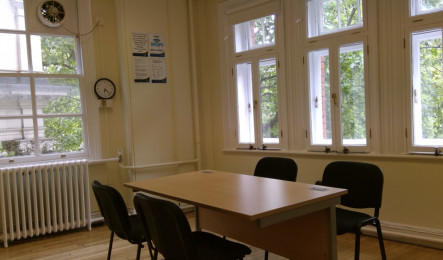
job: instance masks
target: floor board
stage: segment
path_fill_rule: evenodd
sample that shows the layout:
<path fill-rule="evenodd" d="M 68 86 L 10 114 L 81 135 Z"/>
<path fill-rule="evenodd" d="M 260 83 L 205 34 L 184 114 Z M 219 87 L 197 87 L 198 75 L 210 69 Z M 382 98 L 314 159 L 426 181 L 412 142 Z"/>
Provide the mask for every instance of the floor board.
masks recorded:
<path fill-rule="evenodd" d="M 110 233 L 106 226 L 101 225 L 93 227 L 92 231 L 84 230 L 73 231 L 62 234 L 52 235 L 10 243 L 9 248 L 0 247 L 0 259 L 17 260 L 93 260 L 101 260 L 106 259 Z M 434 249 L 386 240 L 385 245 L 388 259 L 393 260 L 428 260 L 443 259 L 443 250 Z M 137 245 L 133 245 L 122 239 L 115 238 L 112 254 L 112 259 L 125 260 L 134 260 L 136 256 Z M 337 237 L 338 260 L 344 260 L 353 259 L 354 251 L 354 237 L 351 233 Z M 377 239 L 372 237 L 362 236 L 361 243 L 361 260 L 379 260 L 380 256 Z M 252 254 L 246 257 L 245 260 L 259 260 L 263 259 L 263 250 L 252 248 Z M 146 247 L 142 249 L 141 259 L 149 259 L 149 253 Z M 272 254 L 270 254 L 269 260 L 280 260 L 285 258 Z M 193 221 L 193 216 L 188 214 L 192 226 Z"/>

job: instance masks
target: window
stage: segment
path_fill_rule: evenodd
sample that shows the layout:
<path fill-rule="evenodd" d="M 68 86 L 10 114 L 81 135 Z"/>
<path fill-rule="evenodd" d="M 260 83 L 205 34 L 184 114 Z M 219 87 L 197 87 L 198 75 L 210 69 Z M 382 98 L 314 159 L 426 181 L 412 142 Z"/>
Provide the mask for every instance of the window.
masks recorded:
<path fill-rule="evenodd" d="M 236 143 L 237 148 L 261 149 L 274 148 L 279 147 L 280 126 L 279 122 L 278 79 L 278 62 L 276 48 L 275 15 L 269 15 L 267 16 L 243 22 L 233 25 L 235 51 L 231 55 L 234 65 L 233 70 L 236 97 L 237 102 L 236 107 L 236 134 L 237 138 Z"/>
<path fill-rule="evenodd" d="M 240 52 L 254 49 L 275 44 L 275 16 L 273 15 L 268 16 L 237 24 L 234 26 L 235 32 L 235 46 L 236 52 Z"/>
<path fill-rule="evenodd" d="M 0 159 L 20 161 L 38 160 L 54 158 L 78 156 L 87 154 L 84 124 L 85 117 L 81 86 L 83 80 L 78 37 L 65 35 L 52 35 L 53 31 L 49 30 L 42 25 L 42 31 L 37 30 L 38 26 L 34 26 L 32 31 L 28 30 L 28 24 L 37 19 L 34 15 L 28 19 L 24 14 L 36 12 L 25 11 L 25 8 L 36 9 L 30 3 L 17 0 L 0 0 L 1 10 L 7 10 L 10 15 L 3 17 L 0 23 L 0 42 L 3 46 L 0 50 L 0 117 Z"/>
<path fill-rule="evenodd" d="M 311 0 L 307 2 L 308 30 L 308 37 L 315 37 L 340 31 L 363 27 L 363 15 L 362 0 Z"/>
<path fill-rule="evenodd" d="M 365 68 L 364 61 L 363 43 L 359 42 L 341 45 L 334 49 L 321 49 L 308 52 L 309 76 L 309 94 L 311 146 L 318 146 L 325 147 L 333 146 L 333 149 L 339 149 L 340 146 L 357 148 L 367 146 L 366 123 Z M 331 75 L 338 75 L 336 80 L 331 79 Z M 331 59 L 331 57 L 338 57 L 338 60 Z M 338 64 L 338 68 L 331 65 Z"/>
<path fill-rule="evenodd" d="M 410 0 L 410 12 L 411 16 L 413 16 L 430 13 L 434 12 L 441 11 L 443 10 L 443 1 L 441 0 Z"/>
<path fill-rule="evenodd" d="M 308 38 L 328 33 L 329 37 L 306 43 L 306 62 L 308 95 L 309 127 L 307 131 L 308 149 L 315 151 L 358 152 L 369 152 L 369 139 L 368 82 L 368 71 L 367 38 L 368 30 L 361 29 L 361 33 L 355 35 L 349 30 L 353 28 L 359 28 L 363 26 L 363 10 L 362 1 L 356 0 L 312 0 L 306 2 Z"/>
<path fill-rule="evenodd" d="M 412 95 L 411 99 L 412 113 L 412 127 L 413 135 L 412 142 L 413 150 L 420 150 L 420 147 L 429 147 L 431 148 L 443 146 L 443 110 L 442 106 L 443 100 L 443 85 L 442 72 L 443 68 L 442 41 L 442 29 L 440 28 L 411 32 L 411 49 Z"/>

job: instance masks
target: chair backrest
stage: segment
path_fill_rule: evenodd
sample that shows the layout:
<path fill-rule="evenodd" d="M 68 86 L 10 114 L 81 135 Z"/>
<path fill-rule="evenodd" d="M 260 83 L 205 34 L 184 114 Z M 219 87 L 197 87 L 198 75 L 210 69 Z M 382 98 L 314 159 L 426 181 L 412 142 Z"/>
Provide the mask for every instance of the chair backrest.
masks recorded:
<path fill-rule="evenodd" d="M 378 210 L 381 206 L 383 187 L 383 174 L 379 167 L 373 164 L 360 162 L 337 161 L 328 164 L 324 170 L 322 181 L 321 185 L 347 189 L 348 193 L 341 198 L 341 204 L 345 206 L 356 208 L 376 208 L 376 215 L 378 215 Z"/>
<path fill-rule="evenodd" d="M 298 169 L 298 167 L 295 161 L 289 158 L 275 157 L 264 157 L 259 160 L 255 168 L 254 175 L 255 176 L 270 178 L 282 180 L 292 181 L 296 181 Z"/>
<path fill-rule="evenodd" d="M 99 182 L 95 180 L 92 184 L 92 188 L 98 204 L 101 213 L 104 218 L 105 223 L 111 231 L 115 232 L 118 236 L 124 239 L 128 239 L 127 233 L 130 229 L 129 217 L 126 205 L 121 195 L 117 190 L 110 186 L 104 185 Z"/>
<path fill-rule="evenodd" d="M 169 260 L 197 260 L 196 249 L 192 236 L 192 231 L 186 217 L 181 209 L 175 204 L 169 201 L 150 197 L 139 193 L 134 198 L 134 205 L 138 214 L 142 221 L 146 235 L 150 237 L 159 253 Z"/>

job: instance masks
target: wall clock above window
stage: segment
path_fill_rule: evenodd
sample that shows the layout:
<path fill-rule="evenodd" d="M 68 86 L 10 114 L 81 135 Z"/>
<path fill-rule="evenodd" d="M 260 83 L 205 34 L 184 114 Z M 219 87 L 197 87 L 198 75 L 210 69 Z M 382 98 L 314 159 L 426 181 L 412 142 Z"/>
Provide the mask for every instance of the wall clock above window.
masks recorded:
<path fill-rule="evenodd" d="M 37 15 L 40 21 L 45 25 L 51 27 L 57 27 L 64 23 L 65 15 L 66 15 L 65 10 L 63 6 L 60 2 L 51 0 L 47 0 L 49 1 L 44 1 L 40 3 L 37 9 Z"/>

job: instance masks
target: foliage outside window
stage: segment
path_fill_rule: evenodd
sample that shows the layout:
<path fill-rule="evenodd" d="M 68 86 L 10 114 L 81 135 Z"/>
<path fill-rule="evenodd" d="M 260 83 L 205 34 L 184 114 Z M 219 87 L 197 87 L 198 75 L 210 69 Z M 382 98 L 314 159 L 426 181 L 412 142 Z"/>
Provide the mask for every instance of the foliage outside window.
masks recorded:
<path fill-rule="evenodd" d="M 73 153 L 81 154 L 85 152 L 83 122 L 84 115 L 82 104 L 80 86 L 82 77 L 80 73 L 79 46 L 78 39 L 72 36 L 52 35 L 31 33 L 26 30 L 26 22 L 25 11 L 22 1 L 9 1 L 1 0 L 0 7 L 4 10 L 8 10 L 12 15 L 0 23 L 0 41 L 4 45 L 0 53 L 0 97 L 2 101 L 0 105 L 0 158 L 41 158 L 45 156 Z M 31 8 L 31 4 L 25 7 Z"/>
<path fill-rule="evenodd" d="M 362 27 L 363 25 L 363 13 L 362 0 L 311 0 L 307 1 L 308 31 L 308 37 L 315 37 L 323 35 Z"/>
<path fill-rule="evenodd" d="M 235 77 L 236 92 L 237 130 L 237 144 L 241 147 L 262 149 L 274 147 L 280 143 L 279 138 L 280 127 L 279 126 L 278 103 L 278 90 L 277 63 L 276 52 L 274 48 L 270 51 L 263 48 L 264 47 L 274 46 L 276 42 L 275 27 L 275 15 L 268 16 L 236 24 L 234 26 L 235 42 L 234 40 L 235 52 L 240 52 L 249 51 L 247 56 L 233 54 Z"/>

